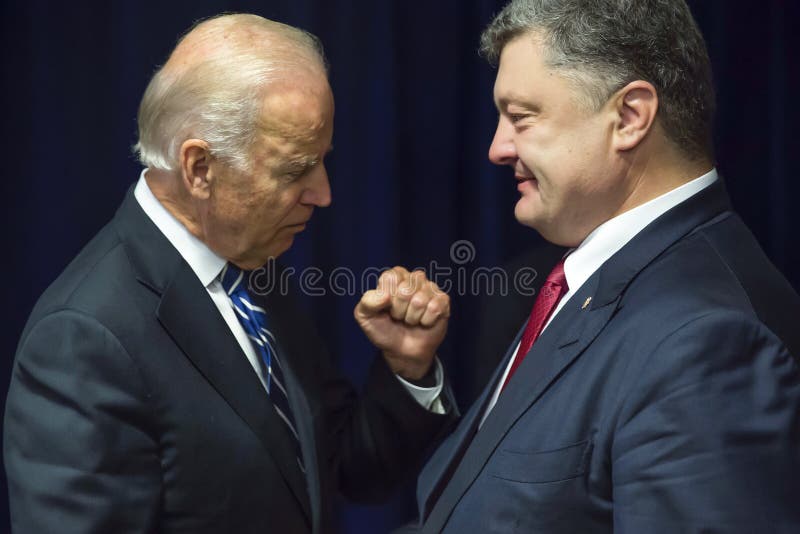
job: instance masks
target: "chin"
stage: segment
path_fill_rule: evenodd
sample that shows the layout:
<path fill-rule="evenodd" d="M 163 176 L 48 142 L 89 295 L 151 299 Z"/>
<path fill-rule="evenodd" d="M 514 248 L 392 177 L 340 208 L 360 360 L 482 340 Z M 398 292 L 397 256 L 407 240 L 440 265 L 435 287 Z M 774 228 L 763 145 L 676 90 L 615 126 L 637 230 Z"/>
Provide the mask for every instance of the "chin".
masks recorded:
<path fill-rule="evenodd" d="M 294 241 L 293 236 L 288 236 L 282 240 L 278 243 L 273 243 L 273 246 L 267 251 L 266 251 L 264 263 L 271 259 L 275 259 L 290 249 Z"/>
<path fill-rule="evenodd" d="M 521 201 L 516 204 L 514 214 L 517 221 L 524 226 L 532 228 L 538 231 L 537 223 L 540 218 L 530 206 L 524 205 Z"/>
<path fill-rule="evenodd" d="M 551 224 L 547 223 L 540 214 L 534 213 L 520 209 L 519 205 L 515 211 L 515 217 L 520 224 L 534 230 L 542 236 L 548 242 L 561 246 L 572 246 L 566 243 L 558 229 Z"/>

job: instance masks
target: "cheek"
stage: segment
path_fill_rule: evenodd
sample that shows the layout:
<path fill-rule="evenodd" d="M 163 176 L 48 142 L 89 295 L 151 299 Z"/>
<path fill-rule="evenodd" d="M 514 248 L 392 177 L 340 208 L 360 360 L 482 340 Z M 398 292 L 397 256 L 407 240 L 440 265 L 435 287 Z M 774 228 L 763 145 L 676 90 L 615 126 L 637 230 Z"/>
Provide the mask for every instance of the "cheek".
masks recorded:
<path fill-rule="evenodd" d="M 583 187 L 592 187 L 595 177 L 604 173 L 608 150 L 607 140 L 597 126 L 589 124 L 570 131 L 562 140 L 562 148 L 560 156 L 556 162 L 562 168 L 572 176 L 572 180 L 578 184 L 583 183 Z"/>
<path fill-rule="evenodd" d="M 270 235 L 278 232 L 281 226 L 290 214 L 293 208 L 297 203 L 297 197 L 291 191 L 283 191 L 279 193 L 267 195 L 259 199 L 255 200 L 248 206 L 249 216 L 252 223 L 257 232 L 263 235 Z"/>
<path fill-rule="evenodd" d="M 214 203 L 211 207 L 209 215 L 210 223 L 213 228 L 234 235 L 244 230 L 246 226 L 247 216 L 247 211 L 245 206 L 238 202 L 221 202 Z"/>
<path fill-rule="evenodd" d="M 562 175 L 567 174 L 572 163 L 570 152 L 574 143 L 565 135 L 542 127 L 541 129 L 528 131 L 517 143 L 518 156 L 522 163 L 532 172 L 536 175 L 542 185 L 559 182 Z"/>

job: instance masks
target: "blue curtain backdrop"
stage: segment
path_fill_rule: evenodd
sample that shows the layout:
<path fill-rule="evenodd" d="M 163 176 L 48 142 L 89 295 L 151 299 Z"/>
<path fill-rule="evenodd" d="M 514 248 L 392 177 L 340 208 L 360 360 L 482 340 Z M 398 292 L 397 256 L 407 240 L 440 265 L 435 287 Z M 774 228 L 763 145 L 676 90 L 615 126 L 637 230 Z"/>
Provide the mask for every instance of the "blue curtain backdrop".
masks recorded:
<path fill-rule="evenodd" d="M 396 265 L 450 267 L 454 309 L 450 332 L 442 355 L 462 405 L 472 399 L 476 360 L 490 356 L 474 352 L 479 302 L 471 288 L 458 287 L 460 276 L 501 264 L 539 245 L 538 236 L 514 222 L 513 205 L 517 194 L 508 170 L 494 168 L 485 158 L 497 116 L 490 96 L 495 72 L 476 55 L 478 36 L 504 0 L 441 0 L 422 3 L 372 0 L 313 0 L 71 1 L 28 0 L 2 3 L 2 147 L 4 308 L 0 369 L 3 403 L 17 339 L 36 298 L 98 229 L 113 215 L 123 195 L 141 171 L 129 148 L 135 140 L 137 104 L 151 74 L 192 21 L 224 11 L 252 12 L 309 30 L 321 37 L 331 64 L 331 81 L 336 100 L 335 149 L 328 161 L 334 200 L 332 207 L 320 211 L 285 259 L 299 270 L 315 265 L 324 275 L 314 286 L 327 291 L 304 299 L 344 372 L 356 382 L 363 380 L 372 351 L 351 318 L 358 292 L 336 295 L 328 282 L 338 266 L 360 275 L 366 268 Z M 796 288 L 800 286 L 800 255 L 794 233 L 800 224 L 796 200 L 800 194 L 799 77 L 798 66 L 800 2 L 776 0 L 744 2 L 697 0 L 690 3 L 709 44 L 719 96 L 716 136 L 718 163 L 737 208 L 767 252 Z M 342 525 L 344 532 L 384 532 L 411 516 L 413 506 L 407 490 L 383 507 L 343 507 Z M 0 532 L 8 525 L 4 482 L 0 496 Z M 451 245 L 460 240 L 469 240 L 465 255 L 451 258 Z"/>

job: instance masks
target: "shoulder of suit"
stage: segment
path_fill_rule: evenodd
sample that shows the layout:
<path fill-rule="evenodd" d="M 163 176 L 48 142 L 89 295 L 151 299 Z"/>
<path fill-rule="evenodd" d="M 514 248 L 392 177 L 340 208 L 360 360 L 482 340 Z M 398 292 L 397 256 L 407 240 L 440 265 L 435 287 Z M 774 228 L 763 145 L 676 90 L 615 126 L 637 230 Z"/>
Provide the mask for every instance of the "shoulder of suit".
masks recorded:
<path fill-rule="evenodd" d="M 58 309 L 68 308 L 91 315 L 101 315 L 104 304 L 119 303 L 123 289 L 128 281 L 136 282 L 122 243 L 116 233 L 108 225 L 96 234 L 41 295 L 31 314 L 31 320 L 44 316 Z"/>

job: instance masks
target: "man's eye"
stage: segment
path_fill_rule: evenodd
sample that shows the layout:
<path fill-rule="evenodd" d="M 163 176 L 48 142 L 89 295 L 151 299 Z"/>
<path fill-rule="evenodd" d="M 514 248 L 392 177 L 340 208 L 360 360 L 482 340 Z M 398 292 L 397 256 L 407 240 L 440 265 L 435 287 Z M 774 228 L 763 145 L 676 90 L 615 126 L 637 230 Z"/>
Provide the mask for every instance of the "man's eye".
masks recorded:
<path fill-rule="evenodd" d="M 298 168 L 296 169 L 287 170 L 284 174 L 284 177 L 289 181 L 297 180 L 303 176 L 307 172 L 307 168 Z"/>
<path fill-rule="evenodd" d="M 527 117 L 523 114 L 509 114 L 509 119 L 512 124 L 515 124 Z"/>

